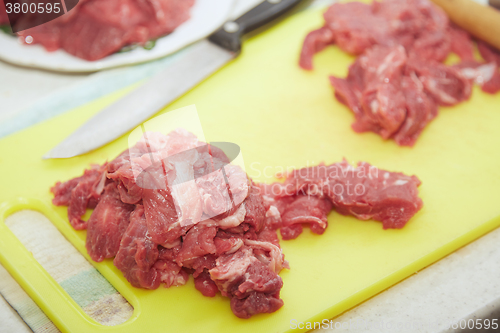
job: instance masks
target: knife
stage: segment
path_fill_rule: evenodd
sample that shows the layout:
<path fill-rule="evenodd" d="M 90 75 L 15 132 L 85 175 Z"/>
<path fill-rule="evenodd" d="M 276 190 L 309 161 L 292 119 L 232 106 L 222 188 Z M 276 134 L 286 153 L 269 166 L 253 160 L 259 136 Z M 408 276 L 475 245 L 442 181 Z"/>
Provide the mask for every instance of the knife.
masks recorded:
<path fill-rule="evenodd" d="M 167 68 L 157 74 L 145 84 L 99 112 L 49 152 L 43 156 L 44 159 L 55 158 L 69 158 L 89 152 L 110 142 L 131 130 L 185 93 L 191 88 L 241 53 L 241 41 L 243 35 L 259 28 L 285 13 L 304 0 L 267 0 L 252 9 L 234 21 L 229 21 L 207 38 L 200 41 L 191 46 L 184 54 Z"/>

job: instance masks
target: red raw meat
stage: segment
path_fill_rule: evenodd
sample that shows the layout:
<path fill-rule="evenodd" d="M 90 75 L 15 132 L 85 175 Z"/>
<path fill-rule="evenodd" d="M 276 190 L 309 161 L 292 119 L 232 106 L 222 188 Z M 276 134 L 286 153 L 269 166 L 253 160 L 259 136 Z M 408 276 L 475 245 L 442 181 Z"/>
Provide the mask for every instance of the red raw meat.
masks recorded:
<path fill-rule="evenodd" d="M 121 199 L 124 203 L 134 204 L 138 203 L 142 198 L 143 192 L 143 188 L 137 185 L 132 167 L 130 160 L 130 152 L 127 150 L 110 163 L 108 164 L 107 175 L 108 178 L 117 181 L 118 185 L 118 189 L 120 193 Z"/>
<path fill-rule="evenodd" d="M 304 69 L 312 70 L 312 56 L 330 44 L 337 44 L 342 50 L 355 55 L 360 55 L 350 67 L 347 78 L 330 77 L 330 81 L 335 90 L 335 97 L 353 112 L 356 120 L 352 127 L 357 132 L 373 131 L 385 139 L 394 139 L 399 146 L 413 146 L 426 125 L 437 115 L 437 105 L 454 105 L 470 98 L 471 92 L 471 84 L 459 69 L 441 64 L 452 51 L 459 55 L 463 61 L 473 61 L 474 57 L 471 36 L 465 31 L 451 23 L 443 11 L 428 0 L 385 0 L 368 4 L 356 2 L 334 3 L 324 14 L 325 23 L 323 27 L 308 34 L 304 41 L 299 64 Z M 484 43 L 479 41 L 479 49 L 488 62 L 500 62 L 500 53 Z M 482 84 L 482 89 L 489 93 L 496 93 L 500 88 L 500 78 L 496 74 Z"/>
<path fill-rule="evenodd" d="M 500 90 L 500 74 L 497 70 L 492 78 L 488 81 L 484 83 L 481 87 L 484 92 L 491 94 L 495 94 L 499 92 Z"/>
<path fill-rule="evenodd" d="M 434 100 L 425 93 L 423 85 L 414 72 L 410 72 L 409 75 L 402 78 L 401 87 L 404 95 L 406 106 L 406 118 L 403 123 L 403 124 L 394 135 L 393 137 L 397 144 L 404 146 L 413 146 L 426 125 L 437 116 L 438 108 Z"/>
<path fill-rule="evenodd" d="M 87 223 L 81 219 L 85 213 L 87 208 L 95 208 L 105 185 L 105 176 L 104 171 L 106 166 L 100 166 L 94 165 L 91 169 L 85 170 L 84 175 L 80 177 L 75 178 L 64 183 L 58 182 L 51 189 L 51 191 L 54 195 L 53 204 L 58 206 L 63 205 L 69 206 L 68 211 L 68 217 L 71 224 L 76 230 L 87 229 Z"/>
<path fill-rule="evenodd" d="M 175 261 L 180 265 L 183 265 L 184 261 L 190 260 L 209 254 L 216 254 L 216 248 L 214 241 L 217 231 L 215 225 L 210 226 L 208 223 L 200 223 L 191 228 L 183 238 L 181 249 Z"/>
<path fill-rule="evenodd" d="M 500 50 L 495 49 L 494 47 L 483 41 L 478 41 L 478 49 L 481 55 L 486 62 L 495 62 L 500 68 Z"/>
<path fill-rule="evenodd" d="M 370 47 L 378 43 L 387 36 L 389 28 L 389 23 L 382 17 L 374 15 L 372 6 L 357 2 L 349 2 L 343 4 L 335 3 L 325 12 L 324 16 L 327 28 L 331 30 L 333 34 L 333 39 L 340 48 L 349 53 L 356 55 L 360 54 Z"/>
<path fill-rule="evenodd" d="M 282 191 L 274 195 L 276 199 L 294 196 L 298 194 L 320 197 L 325 197 L 331 200 L 336 211 L 344 215 L 352 215 L 361 220 L 373 219 L 382 222 L 384 229 L 391 228 L 402 228 L 423 206 L 422 200 L 418 196 L 418 187 L 421 183 L 417 177 L 378 169 L 364 162 L 360 162 L 356 169 L 345 161 L 329 165 L 323 165 L 295 170 L 288 175 L 283 184 L 279 186 Z M 284 209 L 285 213 L 289 206 Z"/>
<path fill-rule="evenodd" d="M 223 255 L 218 258 L 216 267 L 210 270 L 211 279 L 216 283 L 223 296 L 231 297 L 231 307 L 236 316 L 243 318 L 249 318 L 256 313 L 273 312 L 277 310 L 283 305 L 283 301 L 279 297 L 279 292 L 283 284 L 282 280 L 276 272 L 269 269 L 269 266 L 259 260 L 254 253 L 252 247 L 244 246 L 235 253 L 227 255 Z M 260 299 L 262 302 L 255 302 L 255 298 Z"/>
<path fill-rule="evenodd" d="M 326 27 L 321 28 L 313 31 L 308 34 L 305 39 L 303 47 L 301 51 L 300 61 L 300 65 L 302 68 L 310 70 L 313 69 L 312 60 L 314 54 L 321 51 L 323 49 L 328 45 L 334 43 L 334 36 L 332 30 Z"/>
<path fill-rule="evenodd" d="M 0 25 L 8 25 L 10 24 L 3 1 L 0 1 Z"/>
<path fill-rule="evenodd" d="M 375 45 L 393 46 L 402 45 L 411 53 L 422 59 L 429 59 L 439 61 L 444 60 L 450 51 L 451 41 L 446 29 L 449 23 L 447 16 L 441 9 L 425 0 L 388 0 L 380 2 L 375 2 L 368 4 L 358 2 L 334 3 L 324 14 L 325 24 L 323 28 L 314 31 L 307 36 L 304 43 L 300 61 L 300 65 L 305 69 L 312 69 L 312 58 L 313 54 L 322 50 L 326 45 L 335 43 L 343 50 L 351 54 L 358 55 Z"/>
<path fill-rule="evenodd" d="M 467 60 L 469 61 L 464 61 L 454 66 L 456 68 L 461 72 L 463 76 L 469 79 L 479 85 L 483 91 L 490 94 L 494 94 L 500 91 L 500 73 L 497 64 L 494 62 L 487 63 L 483 63 L 473 60 Z"/>
<path fill-rule="evenodd" d="M 87 251 L 92 259 L 97 262 L 100 262 L 106 258 L 113 258 L 117 253 L 119 249 L 121 239 L 127 228 L 130 220 L 130 213 L 136 208 L 132 205 L 121 202 L 116 183 L 110 183 L 105 187 L 104 192 L 97 205 L 88 222 L 88 226 L 86 242 Z"/>
<path fill-rule="evenodd" d="M 171 261 L 158 260 L 154 265 L 154 267 L 157 271 L 160 276 L 160 279 L 166 288 L 173 286 L 178 286 L 186 284 L 189 278 L 189 273 L 183 268 L 176 263 Z"/>
<path fill-rule="evenodd" d="M 406 116 L 405 99 L 400 87 L 402 74 L 406 63 L 406 54 L 403 47 L 398 46 L 394 48 L 376 47 L 372 48 L 364 55 L 360 58 L 365 74 L 364 80 L 365 88 L 361 96 L 360 102 L 363 111 L 361 116 L 353 126 L 356 131 L 361 132 L 369 130 L 373 131 L 381 135 L 385 139 L 391 137 L 399 128 L 403 122 Z"/>
<path fill-rule="evenodd" d="M 385 139 L 392 138 L 400 145 L 413 145 L 423 129 L 437 114 L 437 107 L 434 102 L 433 98 L 428 97 L 421 82 L 415 72 L 407 66 L 408 61 L 404 49 L 400 46 L 391 48 L 375 46 L 362 55 L 350 66 L 348 75 L 346 79 L 330 77 L 331 82 L 335 89 L 335 95 L 339 101 L 348 106 L 354 113 L 356 121 L 352 126 L 355 131 L 359 132 L 372 131 L 379 134 Z"/>
<path fill-rule="evenodd" d="M 279 298 L 279 295 L 267 294 L 265 293 L 251 292 L 249 296 L 243 299 L 233 298 L 231 300 L 231 308 L 233 312 L 238 317 L 246 319 L 251 317 L 252 315 L 260 313 L 271 313 L 276 311 L 283 306 L 284 302 Z"/>
<path fill-rule="evenodd" d="M 217 294 L 218 290 L 218 288 L 216 284 L 212 280 L 209 273 L 205 271 L 204 270 L 199 276 L 194 278 L 195 288 L 201 292 L 204 296 L 209 297 L 213 297 Z"/>
<path fill-rule="evenodd" d="M 185 261 L 182 263 L 184 267 L 193 270 L 192 274 L 194 278 L 196 278 L 201 274 L 204 272 L 209 270 L 215 267 L 216 263 L 216 261 L 217 255 L 208 254 L 197 258 Z"/>
<path fill-rule="evenodd" d="M 114 260 L 115 266 L 123 273 L 125 277 L 134 287 L 150 289 L 154 289 L 158 288 L 161 282 L 159 272 L 154 266 L 158 258 L 159 253 L 157 244 L 153 243 L 148 235 L 144 211 L 144 207 L 138 204 L 130 217 L 130 223 L 121 241 L 119 250 Z"/>
<path fill-rule="evenodd" d="M 248 195 L 244 203 L 246 211 L 246 214 L 243 223 L 247 224 L 257 232 L 260 232 L 264 226 L 265 220 L 265 215 L 266 211 L 259 187 L 254 184 L 252 184 Z"/>
<path fill-rule="evenodd" d="M 471 84 L 462 74 L 457 68 L 449 67 L 437 62 L 413 60 L 408 64 L 410 70 L 414 71 L 419 79 L 423 83 L 425 91 L 440 105 L 449 106 L 457 104 L 470 98 L 472 90 Z"/>
<path fill-rule="evenodd" d="M 291 204 L 287 206 L 282 217 L 282 225 L 280 232 L 284 240 L 295 239 L 302 233 L 302 224 L 309 224 L 311 231 L 317 234 L 323 234 L 328 225 L 327 216 L 333 208 L 331 201 L 325 198 L 310 196 L 298 195 Z"/>
<path fill-rule="evenodd" d="M 180 240 L 179 238 L 190 228 L 182 228 L 179 223 L 173 199 L 168 189 L 162 190 L 153 190 L 145 189 L 144 191 L 143 200 L 148 228 L 148 230 L 153 241 L 166 247 L 171 247 L 177 245 Z"/>
<path fill-rule="evenodd" d="M 451 40 L 446 30 L 442 31 L 435 31 L 427 32 L 422 34 L 416 39 L 411 47 L 408 47 L 410 57 L 416 58 L 421 60 L 436 61 L 441 62 L 445 60 L 449 54 L 452 47 Z"/>
<path fill-rule="evenodd" d="M 361 57 L 360 57 L 350 66 L 347 78 L 345 79 L 330 76 L 330 81 L 335 90 L 335 95 L 338 100 L 350 108 L 354 113 L 356 119 L 360 119 L 364 117 L 363 111 L 360 102 L 365 86 L 365 79 L 364 81 L 365 72 Z"/>
<path fill-rule="evenodd" d="M 148 41 L 170 33 L 189 18 L 189 11 L 195 0 L 88 0 L 82 1 L 67 14 L 45 24 L 18 33 L 19 36 L 33 36 L 33 44 L 42 44 L 49 52 L 61 49 L 77 57 L 91 61 L 103 58 L 118 51 L 127 45 L 138 44 L 143 45 Z M 19 24 L 32 19 L 31 14 L 25 14 L 18 20 Z"/>
<path fill-rule="evenodd" d="M 196 288 L 205 296 L 214 297 L 219 290 L 223 296 L 231 298 L 231 309 L 239 318 L 248 318 L 255 314 L 275 312 L 284 304 L 279 295 L 283 283 L 278 274 L 284 268 L 289 268 L 279 244 L 277 229 L 281 228 L 283 239 L 296 238 L 302 230 L 302 224 L 308 224 L 313 233 L 322 234 L 327 226 L 327 216 L 333 207 L 343 214 L 350 214 L 362 219 L 372 218 L 383 222 L 384 228 L 401 228 L 421 207 L 422 203 L 417 194 L 418 179 L 401 174 L 381 171 L 363 162 L 355 169 L 345 162 L 324 166 L 296 170 L 289 175 L 284 184 L 254 184 L 241 168 L 230 164 L 226 155 L 218 148 L 200 143 L 194 135 L 180 128 L 167 135 L 147 132 L 138 143 L 109 163 L 93 167 L 82 176 L 53 187 L 54 202 L 61 205 L 93 207 L 97 204 L 88 223 L 87 250 L 93 260 L 98 261 L 115 256 L 114 263 L 134 287 L 157 289 L 161 283 L 166 287 L 184 285 L 192 273 Z M 314 171 L 322 169 L 338 172 L 338 176 L 331 179 Z M 349 189 L 345 195 L 335 192 L 337 185 Z M 379 79 L 378 74 L 370 73 L 367 78 L 374 82 Z M 360 185 L 367 191 L 349 193 Z M 202 209 L 202 215 L 193 214 L 193 210 Z M 75 214 L 68 209 L 69 219 Z"/>
<path fill-rule="evenodd" d="M 451 45 L 451 50 L 455 53 L 460 57 L 462 61 L 470 60 L 474 60 L 474 48 L 470 34 L 464 30 L 453 24 L 448 27 L 448 34 L 450 35 Z"/>

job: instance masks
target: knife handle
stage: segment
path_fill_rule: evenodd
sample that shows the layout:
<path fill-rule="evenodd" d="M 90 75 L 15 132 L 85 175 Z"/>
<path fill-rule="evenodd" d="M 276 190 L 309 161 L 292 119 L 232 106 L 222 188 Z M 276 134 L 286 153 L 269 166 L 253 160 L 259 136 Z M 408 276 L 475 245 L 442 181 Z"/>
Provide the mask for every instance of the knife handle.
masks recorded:
<path fill-rule="evenodd" d="M 285 13 L 297 5 L 304 0 L 266 0 L 249 11 L 234 21 L 228 21 L 217 31 L 208 37 L 210 41 L 230 51 L 237 53 L 241 52 L 241 37 L 245 34 L 250 32 L 266 24 Z"/>

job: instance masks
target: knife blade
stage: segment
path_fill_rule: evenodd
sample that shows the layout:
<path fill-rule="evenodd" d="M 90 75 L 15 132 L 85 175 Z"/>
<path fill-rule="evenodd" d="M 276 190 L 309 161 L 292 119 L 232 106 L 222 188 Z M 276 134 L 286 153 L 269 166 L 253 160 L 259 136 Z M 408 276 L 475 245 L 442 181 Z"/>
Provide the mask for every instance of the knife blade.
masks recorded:
<path fill-rule="evenodd" d="M 213 73 L 240 53 L 242 36 L 261 27 L 290 10 L 304 0 L 267 0 L 252 9 L 234 21 L 229 21 L 207 38 L 192 45 L 167 68 L 157 74 L 147 82 L 129 94 L 100 111 L 74 132 L 42 157 L 45 159 L 54 158 L 71 158 L 94 150 L 114 140 L 148 119 L 164 107 L 174 101 Z"/>

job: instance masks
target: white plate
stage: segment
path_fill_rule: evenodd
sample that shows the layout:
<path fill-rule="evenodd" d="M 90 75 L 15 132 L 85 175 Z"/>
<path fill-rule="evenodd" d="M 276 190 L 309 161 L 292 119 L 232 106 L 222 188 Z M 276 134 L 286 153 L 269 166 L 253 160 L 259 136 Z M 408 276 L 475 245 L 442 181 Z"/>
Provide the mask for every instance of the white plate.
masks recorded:
<path fill-rule="evenodd" d="M 18 65 L 64 72 L 92 72 L 110 68 L 144 62 L 160 58 L 170 54 L 194 42 L 207 36 L 221 26 L 231 13 L 233 6 L 233 0 L 196 0 L 195 4 L 190 10 L 190 19 L 182 24 L 172 33 L 157 40 L 154 49 L 146 50 L 140 47 L 128 52 L 114 54 L 97 61 L 87 61 L 73 56 L 61 50 L 53 52 L 48 52 L 40 45 L 25 45 L 19 42 L 17 38 L 8 35 L 0 32 L 0 59 Z"/>

